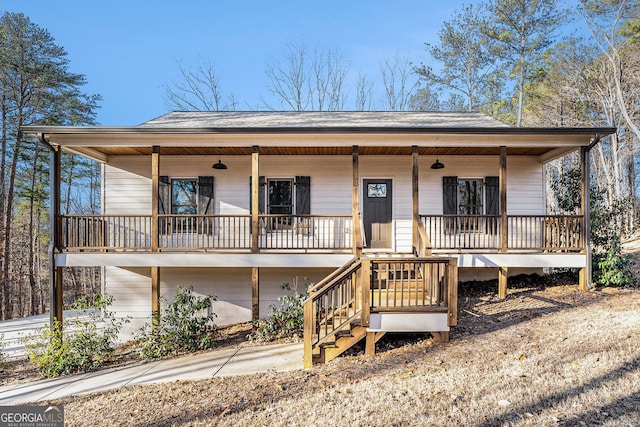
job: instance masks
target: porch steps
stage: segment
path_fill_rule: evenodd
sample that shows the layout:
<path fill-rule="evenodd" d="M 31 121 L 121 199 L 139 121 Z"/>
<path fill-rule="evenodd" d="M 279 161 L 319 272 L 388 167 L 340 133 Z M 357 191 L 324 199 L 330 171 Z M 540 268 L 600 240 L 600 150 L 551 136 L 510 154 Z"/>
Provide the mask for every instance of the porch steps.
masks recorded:
<path fill-rule="evenodd" d="M 335 334 L 335 340 L 323 343 L 319 345 L 313 355 L 313 363 L 327 363 L 339 356 L 366 337 L 367 332 L 367 328 L 359 325 L 354 325 L 348 329 Z"/>
<path fill-rule="evenodd" d="M 366 338 L 365 351 L 366 355 L 374 355 L 376 342 L 388 332 L 430 332 L 441 342 L 448 342 L 450 326 L 455 326 L 457 319 L 457 268 L 455 259 L 411 256 L 402 257 L 364 257 L 346 264 L 321 282 L 305 303 L 305 367 L 310 367 L 314 364 L 329 362 Z"/>

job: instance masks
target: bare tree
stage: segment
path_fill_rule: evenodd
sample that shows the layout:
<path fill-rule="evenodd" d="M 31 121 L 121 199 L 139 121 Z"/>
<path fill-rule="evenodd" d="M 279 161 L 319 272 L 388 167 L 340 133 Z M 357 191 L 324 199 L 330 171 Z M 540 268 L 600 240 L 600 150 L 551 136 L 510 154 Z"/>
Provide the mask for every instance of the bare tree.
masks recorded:
<path fill-rule="evenodd" d="M 200 59 L 198 63 L 194 66 L 186 66 L 181 62 L 177 61 L 177 65 L 179 77 L 164 85 L 165 95 L 165 103 L 170 110 L 174 110 L 183 111 L 187 110 L 204 111 L 224 111 L 235 110 L 236 106 L 236 101 L 233 94 L 225 95 L 222 90 L 220 84 L 220 78 L 214 65 L 211 61 Z"/>
<path fill-rule="evenodd" d="M 385 97 L 383 101 L 385 109 L 392 111 L 405 111 L 409 108 L 411 100 L 418 85 L 418 80 L 413 71 L 413 66 L 407 57 L 399 54 L 380 62 L 380 71 L 385 93 Z"/>
<path fill-rule="evenodd" d="M 296 111 L 338 111 L 344 109 L 348 93 L 344 84 L 349 71 L 346 59 L 336 50 L 324 47 L 317 47 L 310 54 L 304 41 L 287 44 L 280 60 L 271 60 L 266 67 L 266 74 L 269 82 L 267 88 L 277 99 L 281 108 Z M 265 103 L 268 109 L 275 109 L 271 104 Z"/>
<path fill-rule="evenodd" d="M 628 102 L 624 86 L 623 76 L 625 72 L 624 66 L 630 64 L 622 58 L 626 49 L 630 48 L 632 43 L 637 43 L 637 38 L 625 35 L 624 26 L 640 18 L 640 5 L 637 1 L 619 0 L 603 1 L 590 1 L 584 1 L 580 11 L 591 34 L 594 42 L 608 62 L 614 86 L 614 95 L 621 113 L 629 129 L 640 139 L 640 129 L 631 115 L 627 106 Z"/>
<path fill-rule="evenodd" d="M 373 106 L 373 85 L 366 77 L 363 73 L 359 73 L 356 85 L 355 110 L 360 111 L 368 111 L 372 110 Z"/>

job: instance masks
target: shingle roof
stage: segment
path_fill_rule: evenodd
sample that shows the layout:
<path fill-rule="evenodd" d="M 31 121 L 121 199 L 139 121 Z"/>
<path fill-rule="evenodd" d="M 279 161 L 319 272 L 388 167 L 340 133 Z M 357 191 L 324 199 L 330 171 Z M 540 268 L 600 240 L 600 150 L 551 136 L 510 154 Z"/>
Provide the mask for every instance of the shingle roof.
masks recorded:
<path fill-rule="evenodd" d="M 501 122 L 481 113 L 455 112 L 259 112 L 173 112 L 144 123 L 138 126 L 144 128 L 293 128 L 453 128 L 499 128 L 510 127 Z"/>

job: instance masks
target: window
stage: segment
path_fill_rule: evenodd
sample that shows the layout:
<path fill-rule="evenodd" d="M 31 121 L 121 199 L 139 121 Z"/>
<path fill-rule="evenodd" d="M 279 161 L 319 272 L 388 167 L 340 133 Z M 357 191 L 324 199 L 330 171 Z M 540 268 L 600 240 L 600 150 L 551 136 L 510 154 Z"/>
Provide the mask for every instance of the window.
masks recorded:
<path fill-rule="evenodd" d="M 483 205 L 482 201 L 483 179 L 458 179 L 458 214 L 467 215 L 476 215 L 483 214 Z"/>
<path fill-rule="evenodd" d="M 293 214 L 293 179 L 269 179 L 267 182 L 268 189 L 267 208 L 269 214 L 280 214 L 289 215 Z"/>
<path fill-rule="evenodd" d="M 443 214 L 448 215 L 487 215 L 496 216 L 500 214 L 499 197 L 499 178 L 495 176 L 488 176 L 484 178 L 459 178 L 455 176 L 444 176 L 443 181 Z M 497 229 L 497 218 L 448 218 L 445 222 L 445 233 L 482 229 L 484 223 L 488 231 Z"/>
<path fill-rule="evenodd" d="M 171 182 L 171 214 L 188 215 L 194 215 L 198 213 L 197 180 L 195 179 L 173 179 Z"/>
<path fill-rule="evenodd" d="M 159 176 L 158 212 L 161 216 L 159 220 L 160 230 L 162 234 L 174 233 L 178 230 L 186 231 L 188 230 L 209 233 L 213 231 L 212 222 L 210 218 L 197 217 L 196 215 L 212 215 L 216 212 L 213 197 L 214 180 L 213 176 L 202 176 L 195 178 L 170 178 L 166 176 Z M 170 214 L 179 215 L 178 217 L 166 217 Z"/>
<path fill-rule="evenodd" d="M 258 203 L 259 213 L 275 214 L 282 215 L 307 215 L 311 213 L 310 208 L 310 176 L 297 176 L 295 178 L 267 178 L 260 175 L 259 180 Z M 249 177 L 249 205 L 251 208 L 251 177 Z"/>

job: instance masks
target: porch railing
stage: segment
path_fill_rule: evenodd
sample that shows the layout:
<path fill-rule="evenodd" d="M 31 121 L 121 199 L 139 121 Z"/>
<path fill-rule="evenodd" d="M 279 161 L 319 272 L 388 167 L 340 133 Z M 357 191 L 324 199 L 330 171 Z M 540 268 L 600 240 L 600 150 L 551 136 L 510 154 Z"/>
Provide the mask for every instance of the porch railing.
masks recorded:
<path fill-rule="evenodd" d="M 150 235 L 151 231 L 151 215 L 65 215 L 61 217 L 60 226 L 61 231 L 60 244 L 66 251 L 94 251 L 109 250 L 146 251 L 151 249 Z"/>
<path fill-rule="evenodd" d="M 243 249 L 251 249 L 251 215 L 159 215 L 159 248 L 169 250 L 203 250 L 226 249 L 234 250 Z"/>
<path fill-rule="evenodd" d="M 260 214 L 259 218 L 258 243 L 257 249 L 262 251 L 279 250 L 349 252 L 355 245 L 352 215 L 270 215 Z M 158 250 L 235 250 L 248 251 L 252 249 L 251 215 L 158 215 Z M 152 215 L 62 215 L 60 221 L 60 246 L 66 251 L 151 251 Z M 418 243 L 419 255 L 427 255 L 429 250 L 485 250 L 496 251 L 501 249 L 501 236 L 500 217 L 496 215 L 420 215 Z M 576 252 L 584 249 L 584 218 L 579 215 L 509 215 L 507 219 L 506 250 L 518 251 Z"/>
<path fill-rule="evenodd" d="M 424 258 L 371 259 L 370 301 L 371 311 L 377 312 L 392 311 L 436 311 L 447 312 L 452 308 L 451 303 L 457 301 L 457 263 L 455 258 L 428 257 Z M 455 317 L 455 308 L 451 313 L 451 317 Z"/>
<path fill-rule="evenodd" d="M 258 250 L 349 251 L 353 246 L 353 221 L 351 215 L 259 215 Z M 169 215 L 163 214 L 158 216 L 158 250 L 174 251 L 195 250 L 252 250 L 251 215 Z M 60 245 L 66 251 L 151 251 L 152 215 L 63 215 L 60 219 L 61 234 Z"/>
<path fill-rule="evenodd" d="M 350 250 L 353 246 L 353 220 L 351 215 L 267 215 L 263 214 L 259 216 L 260 231 L 259 248 L 268 250 L 283 249 L 326 250 Z"/>
<path fill-rule="evenodd" d="M 534 250 L 554 252 L 574 252 L 583 250 L 585 246 L 584 233 L 584 218 L 580 215 L 507 215 L 507 250 Z M 433 249 L 442 249 L 497 250 L 501 249 L 500 215 L 421 215 L 421 221 L 425 228 Z"/>

